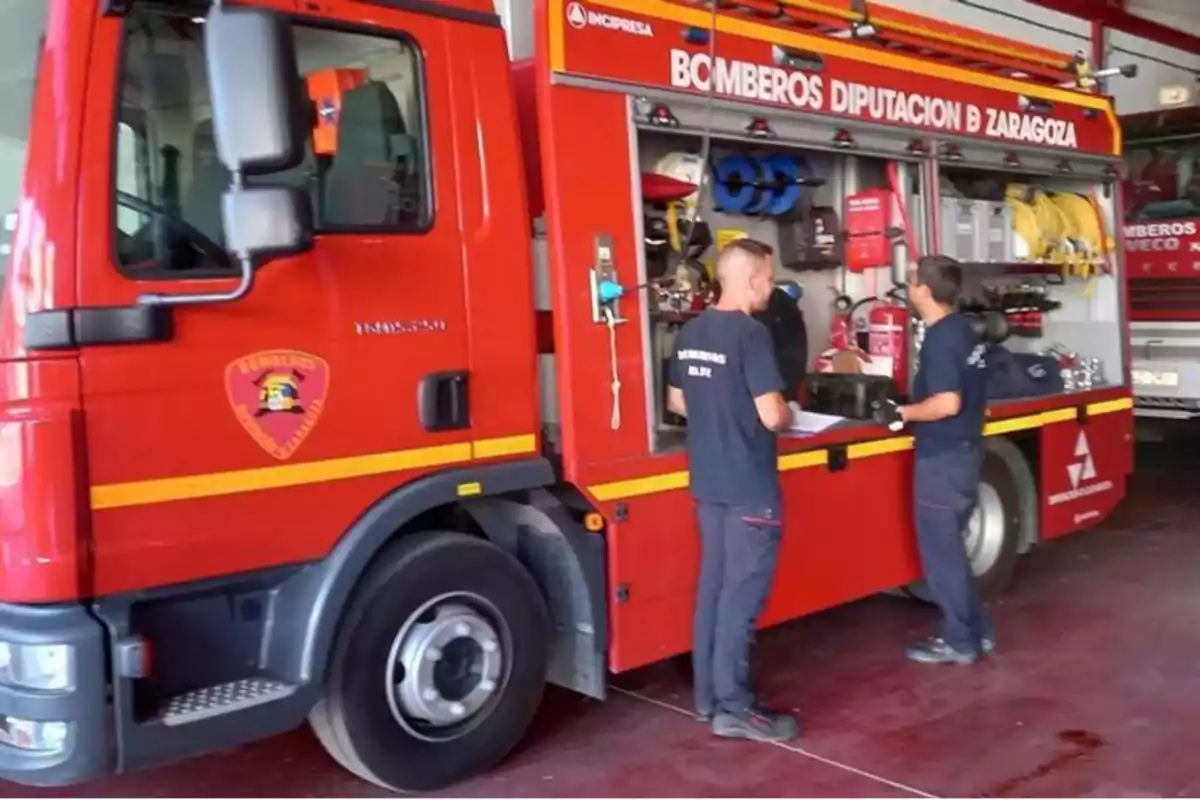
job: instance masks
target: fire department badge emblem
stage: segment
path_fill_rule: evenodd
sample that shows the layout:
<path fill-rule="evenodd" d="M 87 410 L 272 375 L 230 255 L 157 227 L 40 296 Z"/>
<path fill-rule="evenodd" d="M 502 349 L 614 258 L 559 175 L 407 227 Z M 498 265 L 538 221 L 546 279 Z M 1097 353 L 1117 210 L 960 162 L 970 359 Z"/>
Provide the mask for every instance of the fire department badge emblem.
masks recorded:
<path fill-rule="evenodd" d="M 329 382 L 329 367 L 321 357 L 294 350 L 269 350 L 255 353 L 234 360 L 226 368 L 225 383 L 228 399 L 238 420 L 256 442 L 275 458 L 285 460 L 291 457 L 315 427 L 324 409 Z"/>

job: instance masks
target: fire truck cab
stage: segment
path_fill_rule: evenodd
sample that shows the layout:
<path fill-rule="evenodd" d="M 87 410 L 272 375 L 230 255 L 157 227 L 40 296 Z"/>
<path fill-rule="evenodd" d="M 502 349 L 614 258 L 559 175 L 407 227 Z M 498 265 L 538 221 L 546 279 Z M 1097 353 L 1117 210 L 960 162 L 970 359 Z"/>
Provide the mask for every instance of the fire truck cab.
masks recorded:
<path fill-rule="evenodd" d="M 1200 111 L 1193 105 L 1146 112 L 1121 117 L 1126 144 L 1125 194 L 1128 198 L 1125 226 L 1131 313 L 1132 380 L 1138 416 L 1161 420 L 1190 421 L 1200 418 L 1200 169 Z"/>
<path fill-rule="evenodd" d="M 492 0 L 254 0 L 240 3 L 44 0 L 0 7 L 0 31 L 24 25 L 27 60 L 0 84 L 29 115 L 6 118 L 0 198 L 7 207 L 0 333 L 0 778 L 30 785 L 66 785 L 233 746 L 310 723 L 330 755 L 351 772 L 389 789 L 429 791 L 492 767 L 520 741 L 548 681 L 602 699 L 609 676 L 687 652 L 698 555 L 682 421 L 664 408 L 664 375 L 679 327 L 712 302 L 712 253 L 745 234 L 773 243 L 780 287 L 768 324 L 789 361 L 789 393 L 808 410 L 778 442 L 786 513 L 779 576 L 761 623 L 767 626 L 894 588 L 925 596 L 911 523 L 912 438 L 875 423 L 871 402 L 907 394 L 923 331 L 904 304 L 905 269 L 920 254 L 945 252 L 964 263 L 968 312 L 988 339 L 993 370 L 980 504 L 965 538 L 977 576 L 989 596 L 1002 590 L 1022 553 L 1105 519 L 1122 499 L 1132 466 L 1132 422 L 1119 220 L 1120 133 L 1110 99 L 1073 87 L 1071 57 L 890 9 L 835 0 L 747 0 L 709 5 L 678 0 L 542 0 L 514 21 L 530 51 L 513 63 Z"/>

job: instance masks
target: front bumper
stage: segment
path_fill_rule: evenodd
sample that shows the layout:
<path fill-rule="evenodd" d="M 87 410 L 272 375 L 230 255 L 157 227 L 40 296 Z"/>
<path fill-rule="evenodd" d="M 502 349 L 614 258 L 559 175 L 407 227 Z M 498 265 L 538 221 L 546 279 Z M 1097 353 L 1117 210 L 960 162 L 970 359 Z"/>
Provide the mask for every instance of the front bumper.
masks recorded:
<path fill-rule="evenodd" d="M 0 779 L 30 786 L 67 786 L 96 778 L 106 773 L 110 760 L 110 730 L 107 694 L 106 636 L 102 624 L 81 605 L 30 606 L 0 604 L 0 642 L 10 647 L 38 645 L 64 645 L 71 648 L 70 684 L 64 689 L 35 689 L 0 681 Z"/>
<path fill-rule="evenodd" d="M 1135 414 L 1139 416 L 1173 419 L 1186 419 L 1200 417 L 1200 359 L 1134 358 L 1132 365 L 1133 389 L 1135 400 Z"/>

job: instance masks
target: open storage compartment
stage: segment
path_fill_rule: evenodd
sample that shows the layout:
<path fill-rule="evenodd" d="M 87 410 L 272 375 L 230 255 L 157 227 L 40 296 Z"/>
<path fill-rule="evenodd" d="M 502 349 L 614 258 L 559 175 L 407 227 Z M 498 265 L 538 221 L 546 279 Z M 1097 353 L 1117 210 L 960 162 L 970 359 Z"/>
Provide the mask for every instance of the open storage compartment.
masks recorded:
<path fill-rule="evenodd" d="M 964 263 L 963 311 L 986 317 L 986 338 L 993 345 L 989 399 L 993 401 L 1074 393 L 1122 385 L 1125 381 L 1123 312 L 1114 232 L 1115 204 L 1112 176 L 1098 167 L 1076 166 L 1065 160 L 1057 162 L 1051 171 L 1025 165 L 1017 154 L 1007 153 L 999 166 L 943 161 L 940 165 L 938 191 L 940 251 Z"/>
<path fill-rule="evenodd" d="M 650 443 L 654 453 L 682 448 L 686 422 L 665 409 L 666 375 L 679 329 L 718 297 L 712 269 L 716 254 L 731 239 L 748 235 L 775 248 L 776 297 L 761 318 L 772 331 L 789 395 L 810 410 L 847 417 L 839 426 L 870 425 L 869 400 L 880 395 L 906 399 L 909 378 L 918 369 L 923 329 L 905 302 L 905 273 L 914 256 L 938 252 L 958 259 L 964 267 L 962 307 L 993 349 L 989 402 L 1036 399 L 1122 385 L 1125 374 L 1120 278 L 1114 252 L 1115 172 L 1103 159 L 1083 158 L 1074 162 L 1040 153 L 882 136 L 862 142 L 846 129 L 822 136 L 786 135 L 793 122 L 758 117 L 732 125 L 713 124 L 707 142 L 700 127 L 686 124 L 692 105 L 680 102 L 636 109 L 632 143 L 640 175 L 634 204 L 635 228 L 641 241 L 639 271 Z"/>
<path fill-rule="evenodd" d="M 830 362 L 831 324 L 835 315 L 851 313 L 839 297 L 853 302 L 849 340 L 868 350 L 868 315 L 875 302 L 901 309 L 906 248 L 923 249 L 927 234 L 919 190 L 922 172 L 915 152 L 905 152 L 906 141 L 892 144 L 899 157 L 866 150 L 845 130 L 819 147 L 785 140 L 767 119 L 752 120 L 744 135 L 714 133 L 707 145 L 703 136 L 677 126 L 637 126 L 634 143 L 640 176 L 635 225 L 642 242 L 638 284 L 643 294 L 647 405 L 652 451 L 663 452 L 683 447 L 686 421 L 665 410 L 667 370 L 680 328 L 719 297 L 713 269 L 717 252 L 731 240 L 745 235 L 773 246 L 777 290 L 770 307 L 759 317 L 771 330 L 789 396 L 807 402 L 817 374 L 836 368 Z M 869 391 L 903 394 L 892 379 L 891 366 L 877 361 L 855 365 Z"/>

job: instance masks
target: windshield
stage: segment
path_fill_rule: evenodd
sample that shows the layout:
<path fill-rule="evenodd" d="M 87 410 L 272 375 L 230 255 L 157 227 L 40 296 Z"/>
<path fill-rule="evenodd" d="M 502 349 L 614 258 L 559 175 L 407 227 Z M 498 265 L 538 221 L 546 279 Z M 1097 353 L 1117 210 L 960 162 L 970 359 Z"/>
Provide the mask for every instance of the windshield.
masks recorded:
<path fill-rule="evenodd" d="M 45 22 L 47 0 L 21 0 L 17 2 L 0 2 L 0 108 L 5 109 L 0 115 L 0 279 L 7 270 L 27 148 L 32 97 Z"/>
<path fill-rule="evenodd" d="M 1121 120 L 1126 141 L 1125 156 L 1128 172 L 1125 194 L 1128 221 L 1185 219 L 1200 216 L 1200 107 L 1186 107 L 1170 110 L 1127 116 Z"/>

